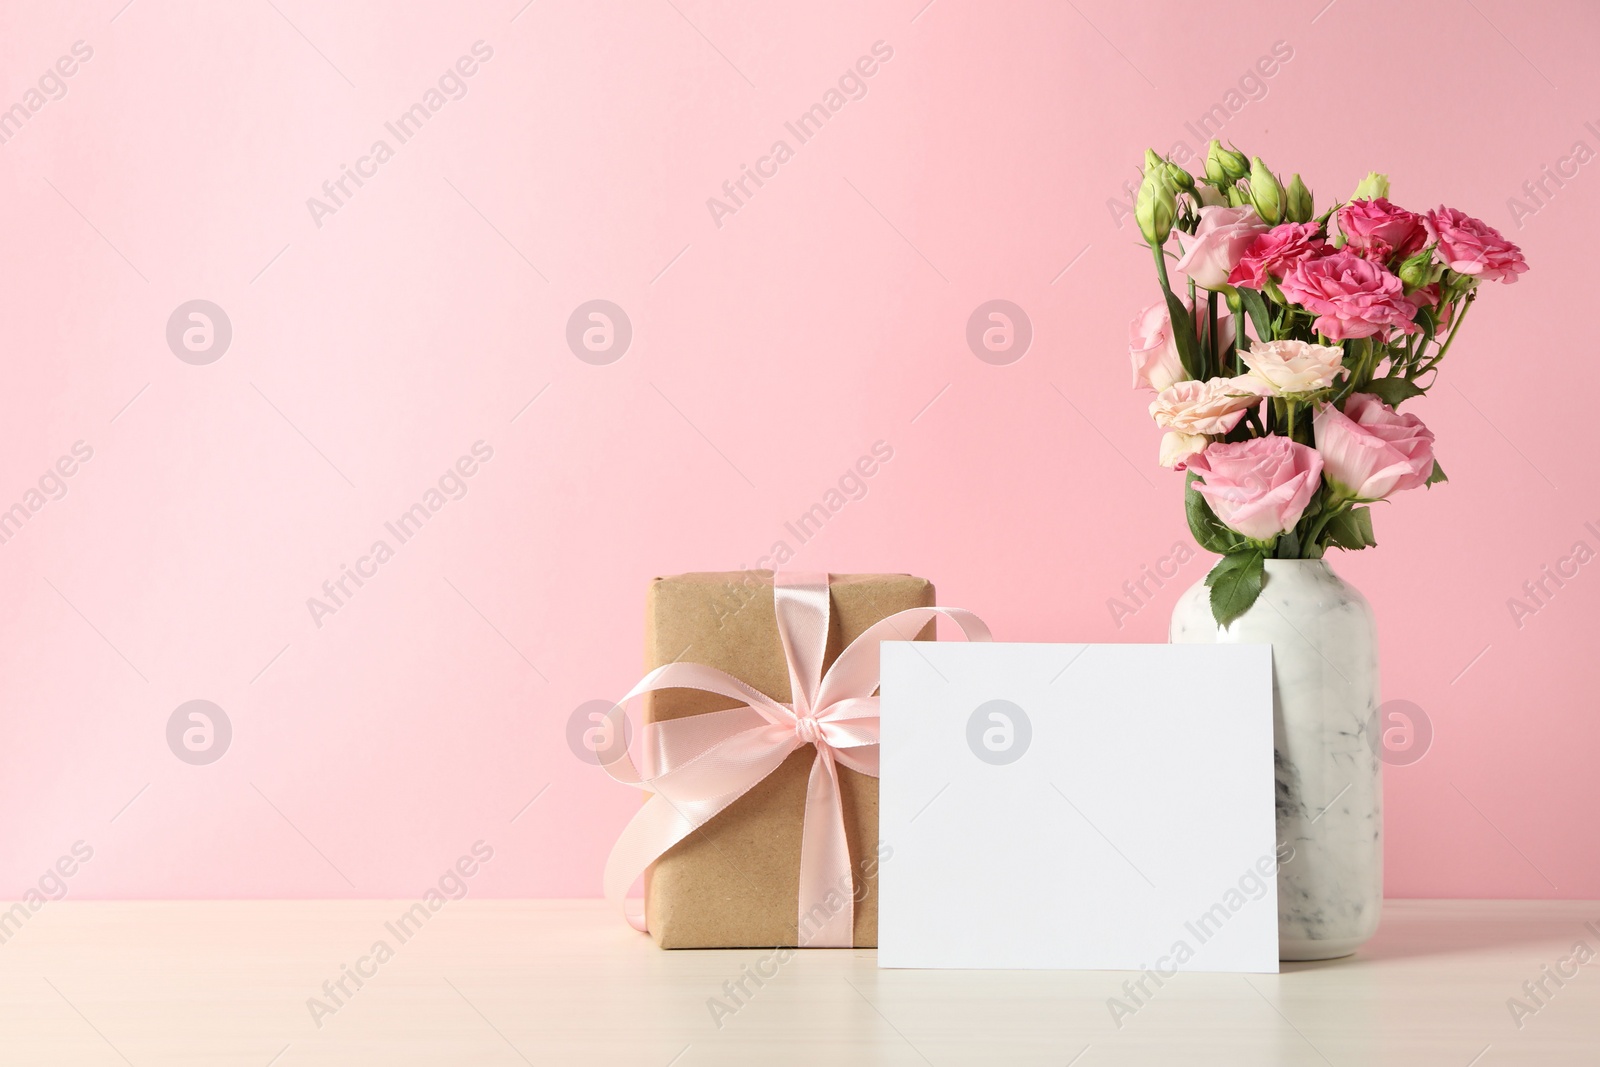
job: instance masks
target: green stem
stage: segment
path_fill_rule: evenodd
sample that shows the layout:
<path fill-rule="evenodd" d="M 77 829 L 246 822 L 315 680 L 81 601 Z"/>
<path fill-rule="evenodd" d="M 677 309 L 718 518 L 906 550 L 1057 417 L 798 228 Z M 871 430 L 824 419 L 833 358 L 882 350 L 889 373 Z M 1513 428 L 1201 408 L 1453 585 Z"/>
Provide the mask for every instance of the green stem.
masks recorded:
<path fill-rule="evenodd" d="M 1165 294 L 1171 294 L 1169 278 L 1162 250 L 1159 246 L 1150 245 L 1154 257 L 1160 282 Z"/>
<path fill-rule="evenodd" d="M 1347 353 L 1352 353 L 1354 358 L 1349 364 L 1350 373 L 1343 387 L 1332 401 L 1337 404 L 1358 390 L 1370 380 L 1372 368 L 1368 366 L 1368 361 L 1373 349 L 1371 339 L 1351 339 L 1345 342 Z"/>
<path fill-rule="evenodd" d="M 1460 313 L 1452 324 L 1450 332 L 1444 343 L 1429 363 L 1430 368 L 1443 359 L 1454 340 L 1476 297 L 1476 291 L 1467 296 Z"/>
<path fill-rule="evenodd" d="M 1208 346 L 1213 357 L 1213 363 L 1220 375 L 1222 367 L 1222 355 L 1218 341 L 1218 318 L 1217 293 L 1213 291 L 1208 294 L 1209 329 L 1208 336 Z"/>
<path fill-rule="evenodd" d="M 1238 346 L 1240 333 L 1244 319 L 1242 300 L 1235 290 L 1226 298 L 1233 322 L 1233 336 L 1230 346 L 1230 364 L 1234 377 L 1242 375 L 1242 364 L 1240 359 Z"/>
<path fill-rule="evenodd" d="M 1332 507 L 1326 507 L 1321 515 L 1316 519 L 1308 530 L 1303 545 L 1317 545 L 1318 539 L 1331 519 L 1351 507 L 1351 502 L 1342 500 L 1334 502 Z"/>
<path fill-rule="evenodd" d="M 1407 374 L 1408 379 L 1416 379 L 1436 370 L 1452 343 L 1476 295 L 1474 292 L 1466 298 L 1460 314 L 1452 324 L 1450 331 L 1444 342 L 1427 362 L 1422 363 Z M 1431 388 L 1431 384 L 1422 388 L 1426 389 Z"/>

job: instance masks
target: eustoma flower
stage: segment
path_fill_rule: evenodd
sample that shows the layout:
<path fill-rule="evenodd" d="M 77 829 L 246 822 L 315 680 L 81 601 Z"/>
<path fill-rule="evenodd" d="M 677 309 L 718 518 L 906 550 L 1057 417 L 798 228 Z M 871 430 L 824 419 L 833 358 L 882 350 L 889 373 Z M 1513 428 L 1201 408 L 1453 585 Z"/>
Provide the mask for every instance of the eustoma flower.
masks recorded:
<path fill-rule="evenodd" d="M 1381 267 L 1345 249 L 1326 256 L 1301 260 L 1284 278 L 1281 285 L 1284 295 L 1317 316 L 1313 325 L 1317 332 L 1333 340 L 1369 337 L 1393 332 L 1414 333 L 1421 329 L 1411 321 L 1417 312 L 1416 304 L 1405 296 L 1400 278 Z"/>
<path fill-rule="evenodd" d="M 1254 237 L 1229 275 L 1228 282 L 1233 285 L 1263 290 L 1267 277 L 1280 281 L 1287 272 L 1302 260 L 1322 255 L 1327 251 L 1326 243 L 1315 236 L 1319 229 L 1317 223 L 1285 223 Z"/>
<path fill-rule="evenodd" d="M 1170 430 L 1163 434 L 1159 446 L 1158 462 L 1161 466 L 1180 471 L 1185 470 L 1190 457 L 1203 451 L 1211 441 L 1206 435 L 1184 433 L 1180 431 Z"/>
<path fill-rule="evenodd" d="M 1368 200 L 1355 200 L 1341 208 L 1337 214 L 1339 228 L 1346 240 L 1346 247 L 1379 264 L 1393 258 L 1405 258 L 1420 250 L 1429 241 L 1423 218 L 1414 213 L 1395 206 L 1383 196 Z"/>
<path fill-rule="evenodd" d="M 1452 208 L 1442 206 L 1426 215 L 1424 221 L 1429 238 L 1437 242 L 1436 256 L 1439 261 L 1458 273 L 1473 276 L 1482 281 L 1499 281 L 1514 283 L 1518 274 L 1526 272 L 1528 267 L 1520 248 L 1489 225 Z"/>
<path fill-rule="evenodd" d="M 1200 220 L 1195 233 L 1191 235 L 1175 229 L 1172 235 L 1183 253 L 1174 268 L 1204 290 L 1217 290 L 1227 285 L 1229 276 L 1255 237 L 1269 229 L 1251 207 L 1204 206 L 1199 209 Z"/>
<path fill-rule="evenodd" d="M 1289 339 L 1257 343 L 1239 354 L 1251 371 L 1251 376 L 1259 378 L 1279 394 L 1303 394 L 1326 388 L 1334 383 L 1342 367 L 1343 349 L 1337 346 L 1325 346 Z"/>
<path fill-rule="evenodd" d="M 1246 375 L 1236 378 L 1214 378 L 1204 382 L 1190 380 L 1177 383 L 1160 393 L 1150 406 L 1150 412 L 1157 425 L 1168 430 L 1161 441 L 1159 461 L 1164 466 L 1182 470 L 1188 457 L 1206 447 L 1210 436 L 1226 434 L 1236 426 L 1248 409 L 1256 404 L 1271 388 L 1262 381 Z"/>
<path fill-rule="evenodd" d="M 1132 365 L 1134 388 L 1150 388 L 1158 393 L 1189 377 L 1181 362 L 1166 302 L 1162 300 L 1151 305 L 1139 313 L 1130 324 L 1129 352 Z M 1232 346 L 1234 334 L 1232 318 L 1225 314 L 1219 318 L 1218 333 L 1222 350 Z"/>
<path fill-rule="evenodd" d="M 1213 378 L 1205 382 L 1191 381 L 1180 382 L 1160 393 L 1150 406 L 1150 413 L 1159 426 L 1187 433 L 1214 435 L 1227 433 L 1239 422 L 1247 409 L 1255 405 L 1268 390 L 1266 384 L 1248 375 L 1235 378 Z"/>
<path fill-rule="evenodd" d="M 1169 311 L 1163 299 L 1151 305 L 1133 318 L 1129 328 L 1129 351 L 1132 364 L 1134 388 L 1147 387 L 1159 392 L 1186 378 L 1174 336 Z"/>
<path fill-rule="evenodd" d="M 1382 500 L 1394 492 L 1426 484 L 1434 471 L 1433 434 L 1416 416 L 1396 412 L 1376 396 L 1358 392 L 1350 397 L 1343 412 L 1330 403 L 1321 409 L 1314 418 L 1314 437 L 1334 493 L 1349 500 L 1371 501 Z"/>
<path fill-rule="evenodd" d="M 1295 528 L 1319 485 L 1324 462 L 1315 450 L 1284 437 L 1274 435 L 1231 443 L 1214 443 L 1189 461 L 1189 469 L 1202 477 L 1194 486 L 1219 520 L 1231 529 L 1255 541 L 1264 541 Z"/>
<path fill-rule="evenodd" d="M 1133 384 L 1156 392 L 1149 412 L 1160 430 L 1159 463 L 1189 473 L 1183 498 L 1190 529 L 1201 546 L 1225 557 L 1206 577 L 1213 618 L 1224 628 L 1251 610 L 1268 580 L 1268 560 L 1321 559 L 1331 547 L 1354 552 L 1376 545 L 1370 504 L 1402 490 L 1446 480 L 1433 458 L 1434 434 L 1417 418 L 1388 406 L 1429 392 L 1483 281 L 1514 282 L 1528 267 L 1521 250 L 1490 225 L 1444 205 L 1423 213 L 1392 203 L 1387 175 L 1369 172 L 1345 203 L 1319 205 L 1298 173 L 1285 185 L 1268 162 L 1210 141 L 1202 177 L 1148 149 L 1135 213 L 1164 298 L 1138 314 L 1129 330 Z"/>

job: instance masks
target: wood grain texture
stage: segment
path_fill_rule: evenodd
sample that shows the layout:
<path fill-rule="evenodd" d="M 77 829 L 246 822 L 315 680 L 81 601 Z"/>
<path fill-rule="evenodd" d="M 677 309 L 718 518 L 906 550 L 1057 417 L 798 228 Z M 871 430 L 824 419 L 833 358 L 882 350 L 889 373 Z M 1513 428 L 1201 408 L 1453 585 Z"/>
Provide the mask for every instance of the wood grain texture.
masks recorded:
<path fill-rule="evenodd" d="M 1506 1002 L 1583 941 L 1600 950 L 1600 902 L 1389 901 L 1380 933 L 1357 957 L 1290 966 L 1278 977 L 1178 973 L 1117 1026 L 1107 1006 L 1133 972 L 879 972 L 871 949 L 798 951 L 780 963 L 773 950 L 661 951 L 597 901 L 489 902 L 450 902 L 403 944 L 387 928 L 407 902 L 51 903 L 0 946 L 0 1064 L 15 1065 L 287 1067 L 562 1064 L 697 1067 L 740 1064 L 943 1065 L 973 1063 L 1099 1067 L 1148 1064 L 1498 1067 L 1600 1063 L 1600 958 L 1583 967 L 1517 1028 Z M 318 1027 L 306 1003 L 383 939 L 394 954 Z M 734 1010 L 714 1020 L 712 997 Z M 742 979 L 748 996 L 728 993 Z"/>

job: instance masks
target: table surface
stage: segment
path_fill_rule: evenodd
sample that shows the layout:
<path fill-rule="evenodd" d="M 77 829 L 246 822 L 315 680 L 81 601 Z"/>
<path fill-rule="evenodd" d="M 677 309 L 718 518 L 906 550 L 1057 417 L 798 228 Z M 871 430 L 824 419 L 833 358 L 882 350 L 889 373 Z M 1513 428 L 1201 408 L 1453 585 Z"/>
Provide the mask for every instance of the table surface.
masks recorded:
<path fill-rule="evenodd" d="M 1147 1064 L 1499 1067 L 1510 1064 L 1600 1064 L 1600 962 L 1569 962 L 1579 941 L 1600 952 L 1600 902 L 1387 901 L 1381 931 L 1365 950 L 1346 960 L 1286 965 L 1281 975 L 1178 974 L 1117 1020 L 1110 1009 L 1133 972 L 880 971 L 870 950 L 815 950 L 778 960 L 772 950 L 660 951 L 598 901 L 460 901 L 401 928 L 409 902 L 50 902 L 17 926 L 0 930 L 0 1064 L 280 1066 L 614 1064 L 673 1067 L 725 1064 L 1032 1064 L 1083 1067 Z"/>

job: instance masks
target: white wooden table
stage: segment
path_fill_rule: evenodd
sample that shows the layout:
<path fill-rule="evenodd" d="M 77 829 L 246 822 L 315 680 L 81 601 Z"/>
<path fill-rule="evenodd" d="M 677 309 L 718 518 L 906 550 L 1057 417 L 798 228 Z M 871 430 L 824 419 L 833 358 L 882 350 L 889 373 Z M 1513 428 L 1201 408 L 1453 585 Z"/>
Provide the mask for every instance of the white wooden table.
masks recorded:
<path fill-rule="evenodd" d="M 1126 972 L 879 972 L 872 951 L 807 951 L 779 964 L 768 950 L 662 952 L 597 902 L 465 902 L 450 902 L 400 939 L 391 928 L 409 905 L 401 902 L 48 903 L 0 943 L 0 1064 L 260 1067 L 565 1064 L 694 1067 L 713 1064 L 1031 1064 L 1085 1067 L 1148 1064 L 1500 1067 L 1510 1065 L 1600 1064 L 1600 956 L 1558 986 L 1547 977 L 1581 940 L 1600 954 L 1600 902 L 1389 901 L 1376 941 L 1351 960 L 1286 966 L 1281 976 L 1178 974 L 1116 1025 L 1107 1004 L 1134 975 Z M 1533 1003 L 1522 984 L 1542 980 L 1551 994 Z M 344 964 L 370 975 L 336 988 Z M 1515 1021 L 1507 1001 L 1515 996 L 1534 1011 Z M 368 955 L 380 939 L 394 950 L 382 963 Z"/>

